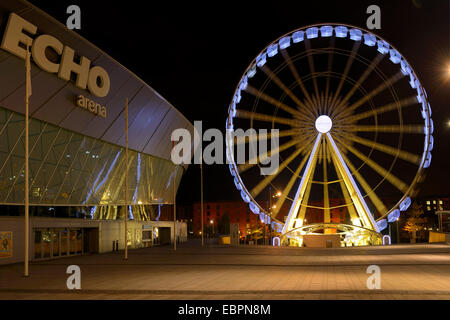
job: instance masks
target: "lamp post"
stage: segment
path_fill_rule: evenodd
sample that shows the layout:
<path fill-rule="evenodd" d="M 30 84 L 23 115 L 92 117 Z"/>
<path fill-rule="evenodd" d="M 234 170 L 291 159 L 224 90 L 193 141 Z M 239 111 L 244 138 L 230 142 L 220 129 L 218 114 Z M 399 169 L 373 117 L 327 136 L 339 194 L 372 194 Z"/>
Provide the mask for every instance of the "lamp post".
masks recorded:
<path fill-rule="evenodd" d="M 200 163 L 200 169 L 201 175 L 200 173 L 201 185 L 201 243 L 202 249 L 204 246 L 204 227 L 203 204 L 203 174 L 202 163 Z"/>
<path fill-rule="evenodd" d="M 448 210 L 438 210 L 434 213 L 438 215 L 438 227 L 440 232 L 443 233 L 444 231 L 443 229 L 442 214 L 450 214 L 450 211 Z"/>
<path fill-rule="evenodd" d="M 272 213 L 273 209 L 276 209 L 276 204 L 274 205 L 272 205 L 272 198 L 277 198 L 281 196 L 281 192 L 279 191 L 278 191 L 273 195 L 272 196 L 271 187 L 269 187 L 269 212 L 271 220 L 272 218 Z M 272 225 L 270 222 L 268 227 L 269 233 L 268 241 L 270 246 L 272 242 Z"/>
<path fill-rule="evenodd" d="M 125 113 L 125 133 L 126 143 L 125 164 L 125 209 L 124 224 L 125 238 L 124 255 L 124 259 L 127 260 L 128 258 L 128 228 L 127 224 L 128 216 L 128 164 L 129 166 L 128 159 L 128 98 L 126 98 Z"/>
<path fill-rule="evenodd" d="M 271 213 L 272 203 L 272 190 L 270 186 L 269 187 L 269 208 L 268 212 L 269 214 Z M 264 244 L 267 245 L 266 238 L 266 232 L 268 216 L 267 218 L 265 214 L 264 229 Z M 270 242 L 270 239 L 269 240 Z"/>
<path fill-rule="evenodd" d="M 212 237 L 214 234 L 214 221 L 212 220 L 210 220 L 210 224 L 212 225 Z"/>
<path fill-rule="evenodd" d="M 396 234 L 397 240 L 397 244 L 401 243 L 400 242 L 399 227 L 399 218 L 397 218 L 396 221 L 396 232 L 397 230 Z"/>

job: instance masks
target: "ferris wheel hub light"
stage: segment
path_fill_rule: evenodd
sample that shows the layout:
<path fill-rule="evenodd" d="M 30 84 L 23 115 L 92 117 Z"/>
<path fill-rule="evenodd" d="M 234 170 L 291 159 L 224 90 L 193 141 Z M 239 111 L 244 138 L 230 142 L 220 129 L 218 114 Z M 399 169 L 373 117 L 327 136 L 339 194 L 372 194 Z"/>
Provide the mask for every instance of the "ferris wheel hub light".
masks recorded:
<path fill-rule="evenodd" d="M 321 115 L 316 119 L 315 124 L 317 131 L 324 134 L 330 131 L 332 127 L 332 122 L 331 118 L 325 115 Z"/>

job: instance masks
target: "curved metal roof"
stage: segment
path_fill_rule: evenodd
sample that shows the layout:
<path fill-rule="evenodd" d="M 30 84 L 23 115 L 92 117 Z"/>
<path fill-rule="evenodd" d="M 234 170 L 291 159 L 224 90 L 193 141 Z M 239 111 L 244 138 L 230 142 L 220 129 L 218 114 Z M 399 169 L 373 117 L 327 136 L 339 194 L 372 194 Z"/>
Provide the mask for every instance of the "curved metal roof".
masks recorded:
<path fill-rule="evenodd" d="M 42 70 L 32 62 L 32 94 L 29 107 L 31 117 L 98 139 L 121 146 L 125 146 L 124 129 L 124 113 L 125 99 L 129 98 L 129 148 L 141 152 L 169 160 L 171 147 L 170 135 L 175 128 L 184 128 L 193 133 L 193 126 L 182 114 L 152 88 L 104 52 L 82 37 L 28 2 L 20 0 L 2 0 L 0 4 L 1 34 L 3 38 L 7 18 L 12 11 L 38 27 L 38 34 L 48 34 L 74 49 L 77 54 L 89 58 L 92 66 L 97 65 L 102 67 L 108 72 L 111 82 L 109 94 L 102 98 L 91 95 L 89 91 L 77 88 L 72 81 L 64 81 L 56 75 Z M 24 114 L 25 77 L 25 61 L 0 48 L 0 106 Z M 103 118 L 80 108 L 76 104 L 75 97 L 80 94 L 102 105 L 107 107 L 107 117 Z"/>

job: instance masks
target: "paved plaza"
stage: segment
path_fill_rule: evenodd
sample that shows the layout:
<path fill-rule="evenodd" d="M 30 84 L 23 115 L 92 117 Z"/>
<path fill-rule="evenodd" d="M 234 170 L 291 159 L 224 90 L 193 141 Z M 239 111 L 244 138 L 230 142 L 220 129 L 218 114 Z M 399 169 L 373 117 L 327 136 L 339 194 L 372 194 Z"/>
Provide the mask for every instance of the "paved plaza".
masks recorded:
<path fill-rule="evenodd" d="M 237 248 L 215 246 L 201 249 L 198 240 L 178 245 L 176 252 L 169 246 L 130 250 L 128 261 L 123 260 L 123 252 L 69 257 L 61 259 L 30 263 L 30 278 L 23 278 L 23 264 L 0 266 L 0 299 L 284 299 L 450 299 L 450 246 L 442 244 L 395 245 L 387 247 L 371 247 L 326 249 L 241 246 Z M 81 290 L 68 290 L 66 286 L 68 265 L 78 265 L 81 270 Z M 381 290 L 368 290 L 366 283 L 369 276 L 366 272 L 369 265 L 378 265 L 381 270 Z"/>

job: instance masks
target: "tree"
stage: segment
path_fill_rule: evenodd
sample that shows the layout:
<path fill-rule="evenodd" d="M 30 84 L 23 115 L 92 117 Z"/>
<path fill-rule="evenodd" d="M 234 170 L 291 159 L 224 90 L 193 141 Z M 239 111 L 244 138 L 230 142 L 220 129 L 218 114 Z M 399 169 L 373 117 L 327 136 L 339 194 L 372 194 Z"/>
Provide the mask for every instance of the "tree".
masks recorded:
<path fill-rule="evenodd" d="M 410 209 L 408 210 L 409 216 L 406 221 L 402 229 L 408 232 L 409 233 L 411 242 L 414 243 L 416 238 L 417 232 L 422 232 L 427 224 L 427 219 L 423 217 L 424 212 L 421 205 L 419 204 L 415 201 L 412 205 Z"/>

